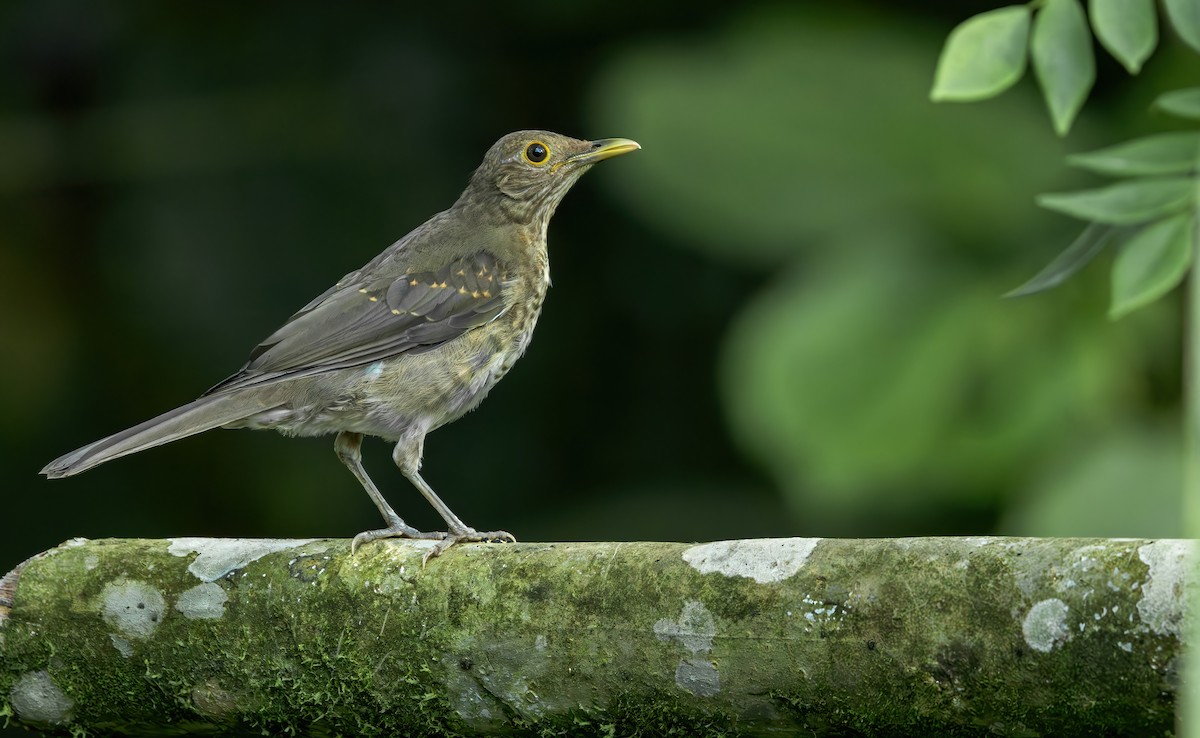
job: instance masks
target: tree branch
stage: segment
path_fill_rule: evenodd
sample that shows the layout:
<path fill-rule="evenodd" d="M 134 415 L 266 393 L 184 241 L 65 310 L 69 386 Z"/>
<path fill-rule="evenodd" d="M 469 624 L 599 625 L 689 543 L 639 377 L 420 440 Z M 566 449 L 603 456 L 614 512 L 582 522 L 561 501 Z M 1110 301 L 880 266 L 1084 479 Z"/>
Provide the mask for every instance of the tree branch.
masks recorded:
<path fill-rule="evenodd" d="M 0 580 L 0 711 L 21 725 L 66 733 L 266 732 L 371 735 L 696 735 L 748 733 L 811 735 L 1161 735 L 1172 730 L 1186 605 L 1196 561 L 1193 543 L 1167 540 L 931 538 L 866 540 L 770 539 L 694 545 L 671 543 L 462 544 L 421 568 L 426 542 L 388 541 L 369 544 L 352 557 L 346 540 L 74 540 L 31 559 Z"/>

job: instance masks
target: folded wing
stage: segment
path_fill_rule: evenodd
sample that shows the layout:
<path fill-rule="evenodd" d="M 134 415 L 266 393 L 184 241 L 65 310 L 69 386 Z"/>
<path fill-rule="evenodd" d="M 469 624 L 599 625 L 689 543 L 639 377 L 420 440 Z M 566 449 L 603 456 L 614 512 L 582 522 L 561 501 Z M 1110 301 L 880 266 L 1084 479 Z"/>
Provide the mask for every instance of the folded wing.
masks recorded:
<path fill-rule="evenodd" d="M 297 313 L 255 349 L 246 365 L 237 373 L 209 390 L 206 395 L 332 370 L 361 365 L 403 354 L 430 350 L 498 317 L 505 310 L 504 289 L 505 275 L 493 255 L 480 253 L 457 260 L 436 271 L 412 272 L 395 277 L 358 279 L 354 274 Z"/>

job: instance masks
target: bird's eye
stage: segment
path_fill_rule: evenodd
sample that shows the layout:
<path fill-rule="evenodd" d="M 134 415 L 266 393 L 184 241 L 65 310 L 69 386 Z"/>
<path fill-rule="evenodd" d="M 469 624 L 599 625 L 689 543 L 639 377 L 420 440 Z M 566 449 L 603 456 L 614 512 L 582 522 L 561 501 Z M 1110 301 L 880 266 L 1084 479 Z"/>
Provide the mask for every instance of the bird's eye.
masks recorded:
<path fill-rule="evenodd" d="M 524 158 L 530 163 L 536 165 L 541 165 L 545 163 L 549 157 L 549 149 L 545 144 L 536 141 L 529 144 L 524 151 Z"/>

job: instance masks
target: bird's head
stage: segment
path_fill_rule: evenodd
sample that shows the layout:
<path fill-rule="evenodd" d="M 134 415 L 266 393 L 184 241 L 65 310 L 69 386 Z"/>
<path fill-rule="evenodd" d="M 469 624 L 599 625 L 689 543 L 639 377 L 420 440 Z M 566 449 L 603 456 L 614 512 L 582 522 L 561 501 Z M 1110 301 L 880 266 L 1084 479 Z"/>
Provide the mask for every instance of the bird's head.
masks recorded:
<path fill-rule="evenodd" d="M 602 160 L 640 149 L 640 145 L 629 139 L 611 138 L 588 141 L 575 139 L 548 131 L 528 130 L 505 135 L 490 148 L 463 195 L 463 199 L 490 201 L 509 217 L 522 222 L 548 220 L 562 198 L 578 178 L 594 164 Z"/>

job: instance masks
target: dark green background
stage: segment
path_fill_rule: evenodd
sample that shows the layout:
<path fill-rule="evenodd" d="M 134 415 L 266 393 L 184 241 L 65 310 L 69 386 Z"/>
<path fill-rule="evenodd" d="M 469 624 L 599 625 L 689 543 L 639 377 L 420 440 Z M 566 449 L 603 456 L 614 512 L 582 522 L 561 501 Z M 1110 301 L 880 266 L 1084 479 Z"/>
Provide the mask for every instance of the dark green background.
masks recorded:
<path fill-rule="evenodd" d="M 1037 271 L 1081 226 L 1035 208 L 1033 195 L 1100 183 L 1062 165 L 1062 156 L 1175 125 L 1147 108 L 1157 93 L 1199 81 L 1195 59 L 1169 32 L 1139 78 L 1130 78 L 1098 47 L 1100 84 L 1068 140 L 1056 139 L 1031 79 L 994 102 L 934 106 L 927 96 L 941 42 L 954 24 L 991 4 L 860 3 L 847 5 L 545 2 L 452 6 L 55 2 L 10 2 L 0 7 L 0 485 L 0 570 L 73 536 L 348 536 L 379 523 L 374 507 L 332 453 L 332 440 L 221 430 L 108 464 L 83 476 L 49 483 L 35 472 L 55 456 L 187 401 L 240 366 L 251 347 L 313 296 L 455 199 L 487 146 L 508 130 L 538 126 L 581 137 L 630 136 L 645 150 L 597 167 L 567 198 L 549 229 L 554 281 L 531 351 L 476 413 L 428 437 L 424 476 L 470 525 L 511 530 L 521 540 L 717 539 L 730 537 L 967 534 L 1178 536 L 1178 296 L 1112 324 L 1106 320 L 1107 257 L 1056 292 L 1012 302 L 998 296 Z M 400 514 L 421 528 L 440 522 L 392 466 L 386 445 L 368 441 L 365 462 Z"/>

